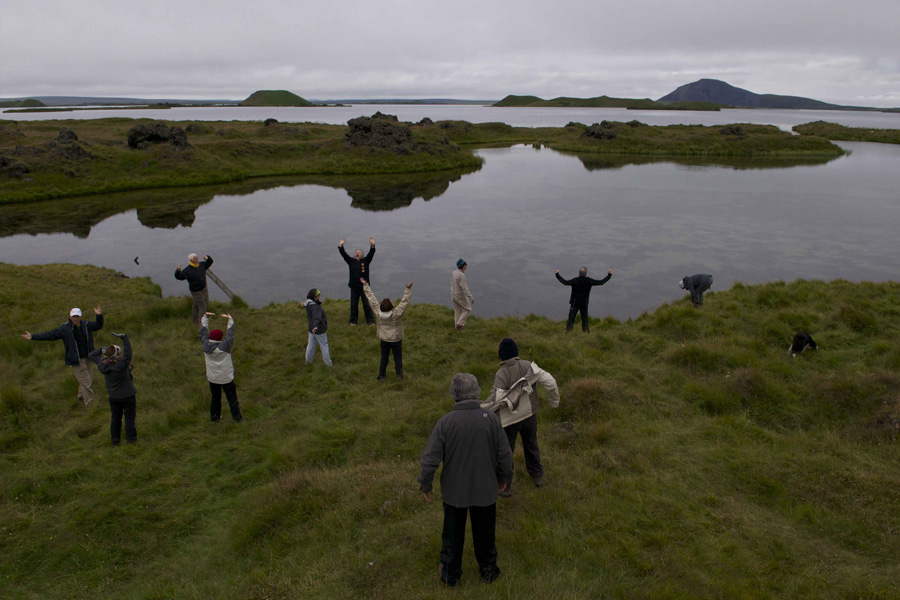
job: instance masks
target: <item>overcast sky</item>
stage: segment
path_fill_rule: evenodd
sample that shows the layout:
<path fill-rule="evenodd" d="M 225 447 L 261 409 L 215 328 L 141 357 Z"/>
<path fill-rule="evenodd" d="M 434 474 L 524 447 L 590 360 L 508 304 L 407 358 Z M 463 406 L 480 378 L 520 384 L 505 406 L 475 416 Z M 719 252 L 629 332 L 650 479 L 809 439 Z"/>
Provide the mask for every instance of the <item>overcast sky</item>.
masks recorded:
<path fill-rule="evenodd" d="M 900 107 L 899 0 L 614 0 L 179 0 L 124 1 L 106 0 L 5 0 L 0 8 L 0 97 L 59 95 L 242 99 L 258 89 L 286 89 L 309 99 L 362 98 L 436 98 L 499 99 L 508 94 L 534 94 L 545 98 L 572 96 L 660 97 L 699 78 L 716 78 L 754 92 L 804 96 L 842 104 Z"/>

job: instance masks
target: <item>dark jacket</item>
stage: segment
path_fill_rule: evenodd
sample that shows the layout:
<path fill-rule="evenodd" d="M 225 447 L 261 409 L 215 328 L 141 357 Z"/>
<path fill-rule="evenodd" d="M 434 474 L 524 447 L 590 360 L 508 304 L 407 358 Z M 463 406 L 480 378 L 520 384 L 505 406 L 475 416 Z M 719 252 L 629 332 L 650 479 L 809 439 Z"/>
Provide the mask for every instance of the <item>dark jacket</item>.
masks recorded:
<path fill-rule="evenodd" d="M 213 263 L 212 256 L 207 256 L 206 260 L 199 263 L 198 267 L 189 266 L 183 269 L 176 268 L 174 275 L 177 280 L 187 280 L 189 284 L 189 291 L 194 292 L 203 290 L 207 286 L 206 275 L 206 270 L 210 268 Z"/>
<path fill-rule="evenodd" d="M 690 291 L 692 303 L 697 304 L 701 295 L 710 288 L 713 281 L 713 276 L 708 274 L 696 274 L 691 276 L 687 276 L 683 278 L 685 290 Z"/>
<path fill-rule="evenodd" d="M 588 307 L 590 293 L 593 286 L 597 286 L 605 284 L 612 277 L 610 272 L 603 280 L 598 280 L 585 276 L 578 276 L 568 281 L 556 273 L 556 277 L 563 285 L 572 286 L 570 297 L 570 305 L 581 307 Z"/>
<path fill-rule="evenodd" d="M 119 400 L 136 396 L 136 390 L 133 384 L 130 366 L 132 355 L 132 348 L 128 337 L 122 337 L 123 348 L 123 356 L 117 360 L 112 360 L 101 356 L 101 349 L 93 350 L 88 357 L 97 364 L 99 370 L 104 376 L 109 398 L 113 400 Z"/>
<path fill-rule="evenodd" d="M 454 507 L 489 506 L 497 502 L 498 483 L 508 483 L 512 474 L 513 461 L 509 443 L 498 416 L 494 413 L 481 408 L 478 399 L 457 401 L 454 410 L 440 418 L 432 432 L 420 461 L 421 469 L 418 479 L 422 493 L 431 492 L 433 479 L 438 466 L 443 462 L 443 469 L 440 477 L 442 501 Z"/>
<path fill-rule="evenodd" d="M 370 278 L 369 266 L 373 258 L 376 246 L 372 245 L 367 255 L 361 259 L 357 259 L 348 255 L 343 246 L 339 246 L 339 251 L 342 257 L 349 267 L 349 278 L 348 287 L 362 288 L 360 281 L 361 276 L 367 283 L 371 283 Z"/>
<path fill-rule="evenodd" d="M 308 299 L 303 303 L 306 308 L 308 323 L 308 332 L 313 334 L 313 328 L 317 328 L 316 334 L 325 334 L 327 331 L 327 320 L 325 312 L 321 305 L 321 302 L 312 299 Z"/>
<path fill-rule="evenodd" d="M 75 328 L 70 319 L 54 330 L 32 335 L 32 340 L 41 341 L 49 341 L 62 339 L 64 344 L 65 364 L 72 366 L 79 365 L 81 357 L 87 359 L 89 354 L 94 350 L 92 332 L 102 329 L 105 317 L 101 314 L 96 316 L 96 321 L 87 321 L 83 320 L 80 326 L 85 336 L 87 354 L 80 355 L 74 333 Z"/>

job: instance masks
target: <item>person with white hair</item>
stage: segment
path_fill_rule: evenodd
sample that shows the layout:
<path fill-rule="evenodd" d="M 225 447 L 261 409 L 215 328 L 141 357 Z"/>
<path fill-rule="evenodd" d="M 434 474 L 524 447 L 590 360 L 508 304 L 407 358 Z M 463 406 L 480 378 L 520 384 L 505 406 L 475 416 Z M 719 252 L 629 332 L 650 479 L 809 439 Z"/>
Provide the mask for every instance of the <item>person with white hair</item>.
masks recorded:
<path fill-rule="evenodd" d="M 455 402 L 454 409 L 439 419 L 433 430 L 420 460 L 421 469 L 418 479 L 425 501 L 432 502 L 432 485 L 436 470 L 443 463 L 440 479 L 440 489 L 444 515 L 442 542 L 438 572 L 443 583 L 451 587 L 457 585 L 462 574 L 462 560 L 467 514 L 471 517 L 471 523 L 474 551 L 481 578 L 486 583 L 491 583 L 500 575 L 495 542 L 496 508 L 498 493 L 505 489 L 512 475 L 513 461 L 511 450 L 499 418 L 495 413 L 481 408 L 479 400 L 480 388 L 476 377 L 468 373 L 457 373 L 452 379 L 450 390 Z"/>
<path fill-rule="evenodd" d="M 600 281 L 587 276 L 587 268 L 583 265 L 579 270 L 578 277 L 568 280 L 564 279 L 556 269 L 555 276 L 559 282 L 572 288 L 570 296 L 570 308 L 566 328 L 567 333 L 573 329 L 576 315 L 580 312 L 582 329 L 584 333 L 589 333 L 589 317 L 588 313 L 589 299 L 592 287 L 603 285 L 611 279 L 611 269 L 607 269 L 607 276 Z"/>
<path fill-rule="evenodd" d="M 32 334 L 27 331 L 20 336 L 26 340 L 43 341 L 62 340 L 64 345 L 64 357 L 66 365 L 72 366 L 74 375 L 79 385 L 77 399 L 87 407 L 93 402 L 92 377 L 88 356 L 94 349 L 93 332 L 102 329 L 104 320 L 99 303 L 93 310 L 96 316 L 96 321 L 82 321 L 82 310 L 76 307 L 70 310 L 69 319 L 58 328 L 42 333 Z"/>
<path fill-rule="evenodd" d="M 696 275 L 686 276 L 679 282 L 681 289 L 689 291 L 691 298 L 692 305 L 696 308 L 702 307 L 703 303 L 703 293 L 711 288 L 713 281 L 713 276 L 708 274 L 694 274 Z"/>
<path fill-rule="evenodd" d="M 180 263 L 174 272 L 174 278 L 182 281 L 187 280 L 193 301 L 192 312 L 192 319 L 195 324 L 200 324 L 202 316 L 206 313 L 209 300 L 206 272 L 213 263 L 213 258 L 205 254 L 202 264 L 196 252 L 188 255 L 189 266 L 183 269 Z"/>
<path fill-rule="evenodd" d="M 376 250 L 374 238 L 369 236 L 370 250 L 364 257 L 362 249 L 356 249 L 352 258 L 348 255 L 344 248 L 345 239 L 339 239 L 339 253 L 348 266 L 349 272 L 348 286 L 350 290 L 350 317 L 349 322 L 350 326 L 356 326 L 358 318 L 358 308 L 360 300 L 362 300 L 364 314 L 367 325 L 374 325 L 375 321 L 373 311 L 364 297 L 364 290 L 360 282 L 361 278 L 366 283 L 371 283 L 370 274 L 370 266 Z"/>

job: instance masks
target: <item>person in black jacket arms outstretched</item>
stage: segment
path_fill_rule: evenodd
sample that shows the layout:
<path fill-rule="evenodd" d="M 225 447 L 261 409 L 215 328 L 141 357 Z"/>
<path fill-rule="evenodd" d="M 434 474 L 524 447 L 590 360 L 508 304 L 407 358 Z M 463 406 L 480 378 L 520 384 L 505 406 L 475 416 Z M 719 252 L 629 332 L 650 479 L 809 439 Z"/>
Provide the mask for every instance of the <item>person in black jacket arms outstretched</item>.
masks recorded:
<path fill-rule="evenodd" d="M 368 325 L 375 325 L 373 312 L 365 298 L 362 284 L 360 278 L 364 279 L 366 283 L 371 283 L 369 268 L 375 252 L 375 245 L 374 238 L 369 237 L 370 250 L 364 257 L 362 249 L 356 249 L 353 257 L 348 256 L 344 248 L 345 239 L 339 240 L 339 252 L 349 268 L 349 279 L 348 286 L 351 292 L 350 303 L 350 326 L 356 326 L 358 318 L 358 303 L 362 300 L 364 314 Z"/>
<path fill-rule="evenodd" d="M 560 276 L 558 270 L 555 271 L 556 278 L 564 285 L 572 287 L 570 298 L 570 309 L 567 322 L 566 331 L 568 332 L 572 330 L 574 324 L 576 313 L 581 312 L 582 329 L 584 333 L 589 333 L 589 322 L 588 309 L 590 292 L 592 287 L 605 284 L 611 277 L 611 270 L 608 269 L 606 277 L 601 280 L 597 280 L 587 277 L 587 268 L 583 266 L 579 269 L 579 273 L 578 277 L 568 280 Z"/>
<path fill-rule="evenodd" d="M 89 358 L 98 365 L 98 369 L 104 376 L 109 398 L 111 413 L 110 430 L 112 445 L 119 446 L 121 438 L 122 418 L 124 413 L 126 440 L 129 444 L 137 441 L 137 433 L 135 424 L 136 414 L 136 390 L 133 384 L 131 370 L 132 349 L 127 334 L 111 334 L 122 339 L 123 347 L 114 345 L 94 350 L 90 353 Z"/>
<path fill-rule="evenodd" d="M 199 256 L 194 253 L 189 255 L 189 266 L 183 270 L 181 264 L 175 269 L 174 277 L 179 280 L 188 280 L 189 288 L 193 300 L 192 315 L 194 324 L 199 324 L 203 315 L 207 312 L 207 308 L 209 301 L 206 273 L 213 263 L 212 257 L 208 256 L 204 256 L 204 262 L 200 263 Z"/>
<path fill-rule="evenodd" d="M 103 328 L 104 319 L 99 304 L 93 309 L 96 315 L 96 321 L 82 321 L 82 312 L 80 308 L 71 308 L 69 320 L 56 329 L 34 335 L 26 331 L 21 337 L 27 340 L 48 341 L 63 339 L 65 364 L 73 367 L 73 373 L 79 384 L 77 399 L 83 402 L 84 406 L 89 406 L 93 401 L 92 378 L 88 356 L 94 349 L 92 333 Z"/>

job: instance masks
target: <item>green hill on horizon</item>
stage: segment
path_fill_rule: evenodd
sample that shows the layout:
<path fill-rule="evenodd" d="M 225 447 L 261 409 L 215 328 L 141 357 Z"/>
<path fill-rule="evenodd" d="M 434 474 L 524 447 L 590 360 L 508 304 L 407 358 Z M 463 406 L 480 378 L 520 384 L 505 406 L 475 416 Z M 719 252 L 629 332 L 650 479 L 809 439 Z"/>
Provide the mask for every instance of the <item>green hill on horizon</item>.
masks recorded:
<path fill-rule="evenodd" d="M 250 96 L 238 105 L 243 106 L 313 106 L 313 104 L 305 99 L 291 92 L 284 90 L 259 90 L 250 95 Z"/>
<path fill-rule="evenodd" d="M 48 106 L 43 102 L 36 99 L 28 98 L 30 99 L 4 101 L 0 102 L 0 108 L 22 108 L 43 107 Z"/>

